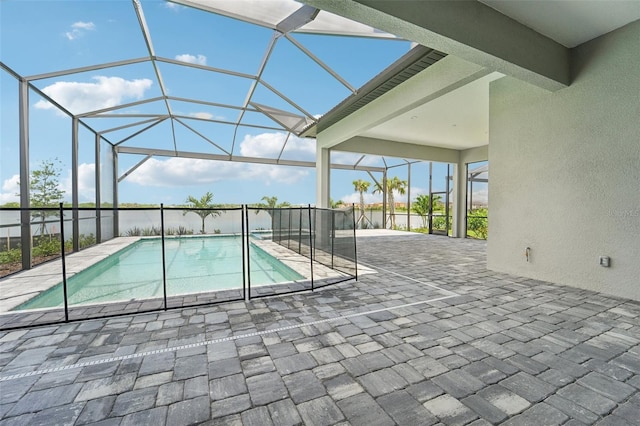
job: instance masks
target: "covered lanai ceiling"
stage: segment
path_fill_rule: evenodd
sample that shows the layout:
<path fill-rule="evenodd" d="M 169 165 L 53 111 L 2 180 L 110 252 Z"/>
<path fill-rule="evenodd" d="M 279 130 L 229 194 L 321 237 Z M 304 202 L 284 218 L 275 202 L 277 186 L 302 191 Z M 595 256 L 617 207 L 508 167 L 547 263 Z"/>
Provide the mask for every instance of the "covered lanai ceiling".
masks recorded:
<path fill-rule="evenodd" d="M 334 116 L 343 118 L 346 102 L 329 112 L 309 133 L 324 135 L 319 142 L 324 146 L 336 149 L 374 151 L 385 145 L 387 151 L 398 151 L 400 146 L 390 147 L 389 142 L 460 150 L 489 145 L 489 83 L 505 75 L 510 75 L 550 90 L 557 90 L 571 83 L 568 59 L 572 48 L 623 26 L 640 18 L 640 0 L 597 0 L 593 1 L 535 0 L 428 1 L 348 0 L 330 4 L 321 0 L 305 0 L 308 4 L 326 6 L 332 11 L 391 32 L 448 54 L 445 58 L 398 87 L 383 94 L 374 102 L 336 125 Z"/>

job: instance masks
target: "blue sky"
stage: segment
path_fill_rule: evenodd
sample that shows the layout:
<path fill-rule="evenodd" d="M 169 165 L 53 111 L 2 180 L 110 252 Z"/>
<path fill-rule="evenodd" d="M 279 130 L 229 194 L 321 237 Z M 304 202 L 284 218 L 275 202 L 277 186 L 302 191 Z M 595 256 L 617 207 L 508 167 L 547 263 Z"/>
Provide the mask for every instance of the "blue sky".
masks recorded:
<path fill-rule="evenodd" d="M 1 35 L 1 61 L 19 74 L 26 76 L 148 56 L 131 1 L 95 1 L 2 1 L 0 5 Z M 199 196 L 211 190 L 217 203 L 252 203 L 267 195 L 296 204 L 315 203 L 315 170 L 310 168 L 158 157 L 152 157 L 119 184 L 119 202 L 176 204 L 184 202 L 187 195 Z M 160 1 L 141 1 L 157 56 L 256 75 L 273 31 L 266 28 Z M 282 152 L 286 132 L 242 126 L 237 127 L 196 120 L 183 120 L 191 129 L 179 123 L 164 122 L 126 142 L 122 146 L 173 149 L 173 131 L 180 150 L 220 154 L 233 151 L 234 155 L 274 158 L 281 154 L 283 159 L 315 161 L 315 140 L 291 136 Z M 73 112 L 83 112 L 160 96 L 161 92 L 151 63 L 145 62 L 34 81 L 36 86 Z M 323 114 L 349 95 L 350 91 L 287 40 L 279 40 L 262 75 L 263 80 L 315 117 Z M 294 39 L 312 52 L 357 89 L 407 51 L 411 45 L 407 41 L 295 34 Z M 32 90 L 29 100 L 30 167 L 35 170 L 45 160 L 56 158 L 61 162 L 61 185 L 70 200 L 71 120 Z M 251 80 L 162 62 L 159 66 L 169 95 L 241 106 L 247 95 Z M 5 72 L 0 72 L 1 114 L 0 204 L 16 200 L 19 165 L 17 81 Z M 95 201 L 95 165 L 94 140 L 91 132 L 81 128 L 79 136 L 79 181 L 81 202 Z M 172 101 L 173 112 L 187 117 L 226 120 L 237 120 L 238 110 Z M 332 174 L 331 198 L 357 203 L 352 181 L 358 179 L 373 181 L 366 172 L 334 170 Z M 411 199 L 428 190 L 428 164 L 412 165 Z M 252 98 L 254 102 L 288 110 L 293 107 L 262 86 L 258 86 Z M 122 109 L 117 113 L 163 114 L 167 112 L 163 101 Z M 132 119 L 90 118 L 85 123 L 99 131 L 136 121 Z M 145 124 L 105 134 L 109 141 L 116 144 L 149 124 Z M 119 177 L 142 159 L 138 155 L 119 155 L 118 172 Z M 434 163 L 434 190 L 444 190 L 446 165 Z M 258 113 L 248 113 L 243 122 L 259 125 L 275 126 L 274 122 Z M 355 163 L 360 155 L 334 152 L 333 161 L 345 164 Z M 389 175 L 407 180 L 407 166 L 391 168 Z M 370 156 L 362 164 L 382 166 L 382 158 Z M 366 202 L 381 202 L 381 195 L 367 194 Z M 386 158 L 388 165 L 403 164 L 403 159 Z M 197 135 L 193 130 L 208 137 L 208 141 Z"/>

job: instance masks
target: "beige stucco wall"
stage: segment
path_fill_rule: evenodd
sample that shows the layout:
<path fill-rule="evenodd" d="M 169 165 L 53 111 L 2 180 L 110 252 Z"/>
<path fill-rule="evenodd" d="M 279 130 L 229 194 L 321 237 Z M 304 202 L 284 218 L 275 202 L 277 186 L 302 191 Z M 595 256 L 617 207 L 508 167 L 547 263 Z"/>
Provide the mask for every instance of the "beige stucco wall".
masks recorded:
<path fill-rule="evenodd" d="M 509 77 L 492 82 L 490 90 L 490 157 L 488 265 L 490 269 L 640 300 L 640 54 L 640 20 L 620 29 L 578 47 L 572 51 L 573 82 L 570 87 L 551 93 Z M 611 267 L 605 268 L 597 264 L 600 255 L 611 256 Z M 530 263 L 524 256 L 526 246 L 531 248 Z"/>

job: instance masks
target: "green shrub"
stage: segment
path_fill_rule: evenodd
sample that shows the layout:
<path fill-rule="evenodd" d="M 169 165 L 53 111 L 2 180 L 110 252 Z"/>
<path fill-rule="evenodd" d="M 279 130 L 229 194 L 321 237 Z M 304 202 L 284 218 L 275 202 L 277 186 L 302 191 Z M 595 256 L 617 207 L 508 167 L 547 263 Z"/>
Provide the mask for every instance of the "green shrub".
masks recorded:
<path fill-rule="evenodd" d="M 139 227 L 135 226 L 136 227 L 131 228 L 125 232 L 124 236 L 132 237 L 135 236 L 140 236 L 142 235 L 142 231 Z"/>
<path fill-rule="evenodd" d="M 33 247 L 32 252 L 33 256 L 49 256 L 53 255 L 60 254 L 61 250 L 60 245 L 60 241 L 56 239 L 47 239 L 43 238 L 38 241 L 38 243 Z M 66 247 L 67 242 L 64 246 Z"/>
<path fill-rule="evenodd" d="M 440 216 L 433 216 L 432 219 L 432 228 L 435 230 L 440 230 L 444 231 L 446 227 L 446 217 Z"/>
<path fill-rule="evenodd" d="M 88 235 L 80 234 L 79 239 L 79 247 L 82 249 L 96 244 L 96 239 L 93 233 L 92 233 Z"/>
<path fill-rule="evenodd" d="M 475 237 L 481 239 L 487 239 L 488 233 L 488 210 L 485 208 L 481 208 L 479 209 L 473 210 L 468 214 L 467 219 L 467 230 L 471 237 Z"/>
<path fill-rule="evenodd" d="M 166 235 L 191 235 L 193 234 L 193 230 L 191 230 L 181 225 L 182 226 L 174 227 L 170 227 L 166 229 L 165 234 Z"/>
<path fill-rule="evenodd" d="M 142 229 L 142 236 L 157 236 L 161 234 L 161 230 L 160 229 L 153 226 L 151 227 Z"/>
<path fill-rule="evenodd" d="M 19 248 L 15 248 L 7 251 L 4 251 L 0 252 L 0 264 L 14 263 L 22 261 L 21 260 L 21 249 Z"/>

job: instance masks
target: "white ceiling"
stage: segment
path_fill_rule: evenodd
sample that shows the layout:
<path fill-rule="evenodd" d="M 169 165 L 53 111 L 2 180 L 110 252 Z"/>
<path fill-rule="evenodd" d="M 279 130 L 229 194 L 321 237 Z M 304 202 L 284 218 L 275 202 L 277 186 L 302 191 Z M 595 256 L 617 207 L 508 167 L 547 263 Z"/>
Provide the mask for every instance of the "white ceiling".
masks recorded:
<path fill-rule="evenodd" d="M 390 139 L 402 142 L 457 149 L 465 149 L 488 144 L 488 125 L 489 83 L 504 76 L 497 71 L 435 99 L 382 124 L 368 130 L 362 135 L 369 137 L 381 139 Z"/>
<path fill-rule="evenodd" d="M 488 6 L 567 47 L 571 48 L 623 26 L 640 18 L 640 0 L 478 0 Z"/>
<path fill-rule="evenodd" d="M 455 149 L 465 149 L 488 144 L 489 119 L 488 106 L 489 82 L 501 77 L 500 73 L 493 73 L 367 130 L 361 136 Z M 573 47 L 623 26 L 640 18 L 640 0 L 478 0 L 489 6 L 567 47 Z"/>

